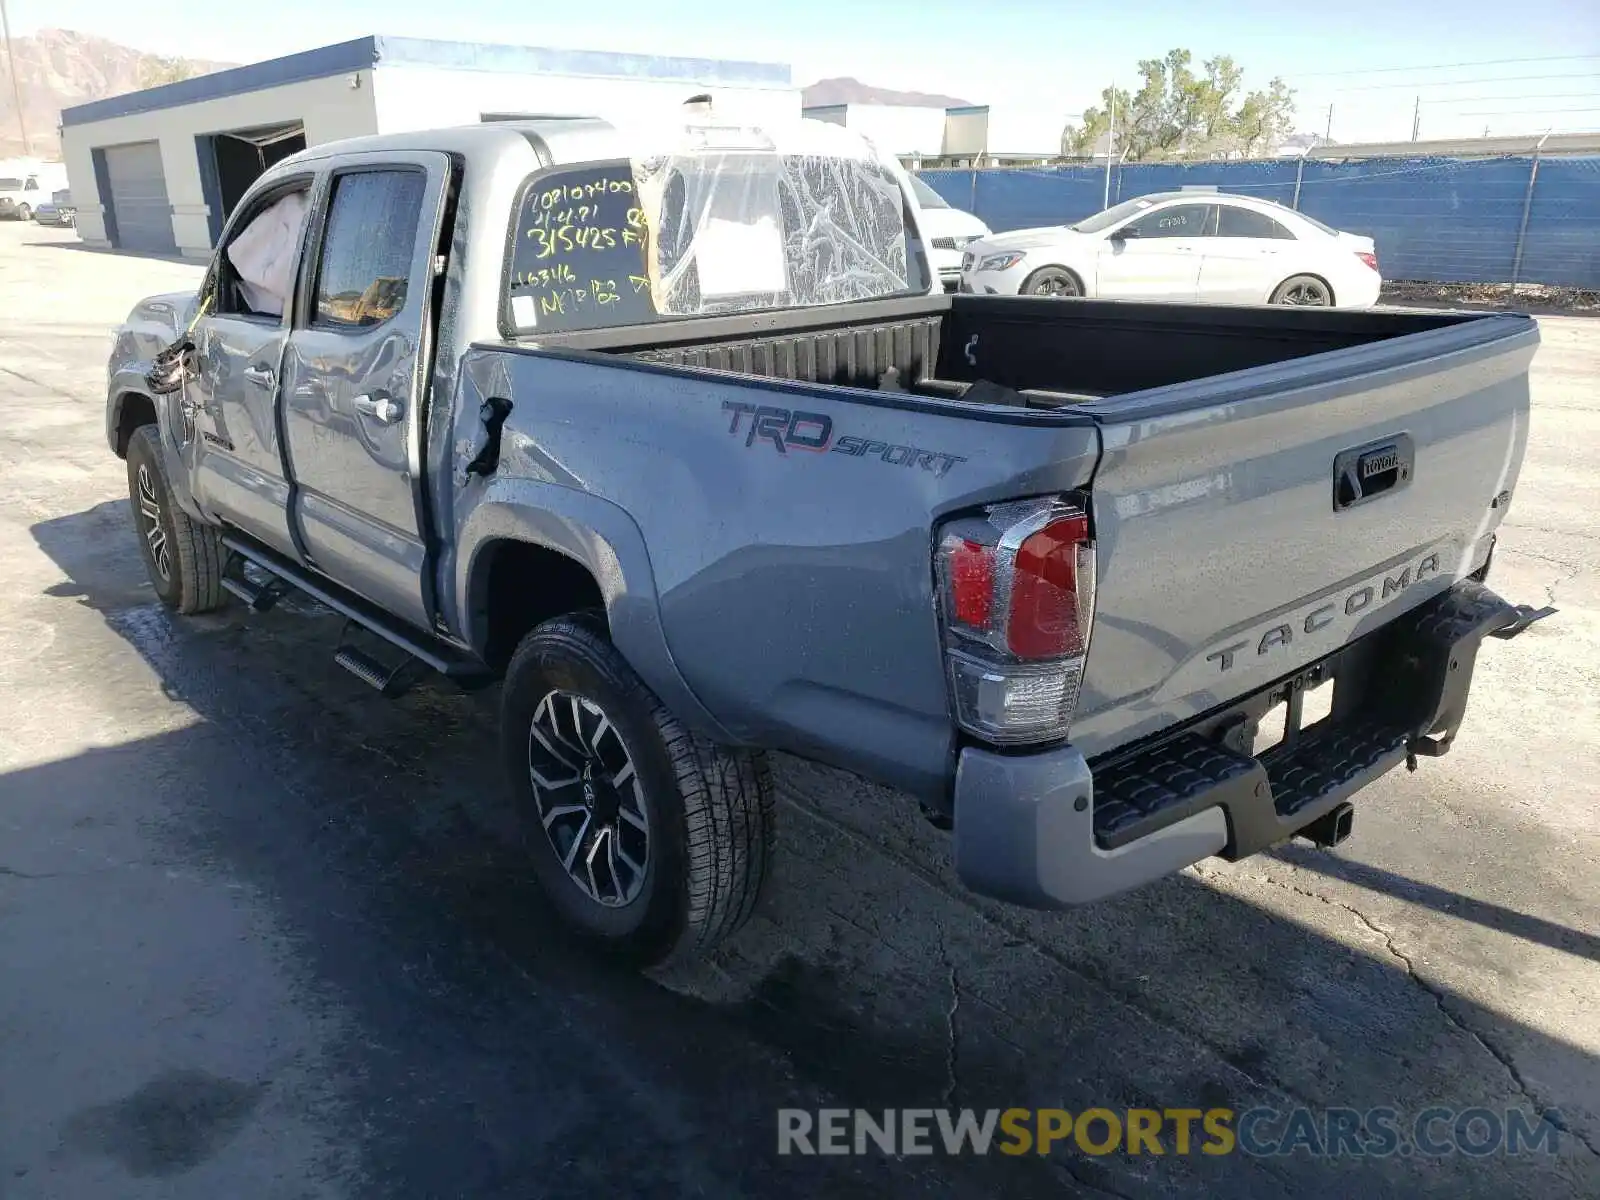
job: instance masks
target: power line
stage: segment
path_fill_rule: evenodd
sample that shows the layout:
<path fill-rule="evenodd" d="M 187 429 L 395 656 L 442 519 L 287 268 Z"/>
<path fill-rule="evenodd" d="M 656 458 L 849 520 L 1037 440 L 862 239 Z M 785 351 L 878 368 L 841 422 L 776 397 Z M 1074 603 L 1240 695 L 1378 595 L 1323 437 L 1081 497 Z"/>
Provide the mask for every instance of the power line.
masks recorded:
<path fill-rule="evenodd" d="M 1548 80 L 1573 78 L 1594 80 L 1597 72 L 1579 72 L 1563 74 L 1545 74 L 1517 77 L 1479 77 L 1454 81 L 1434 80 L 1416 80 L 1392 84 L 1356 85 L 1334 89 L 1335 94 L 1400 88 L 1419 89 Z"/>
<path fill-rule="evenodd" d="M 1577 113 L 1600 112 L 1600 106 L 1560 108 L 1476 111 L 1459 112 L 1451 115 L 1458 116 L 1479 116 L 1514 115 L 1531 117 L 1542 116 L 1553 113 Z"/>
<path fill-rule="evenodd" d="M 1486 60 L 1430 65 L 1356 69 L 1336 71 L 1300 73 L 1302 77 L 1326 77 L 1384 73 L 1392 73 L 1400 71 L 1426 71 L 1479 66 L 1600 59 L 1600 54 L 1556 56 Z"/>
<path fill-rule="evenodd" d="M 1422 103 L 1427 104 L 1456 103 L 1510 100 L 1553 99 L 1582 99 L 1600 96 L 1600 92 L 1587 92 L 1569 93 L 1546 93 L 1504 94 L 1464 97 L 1422 97 Z"/>

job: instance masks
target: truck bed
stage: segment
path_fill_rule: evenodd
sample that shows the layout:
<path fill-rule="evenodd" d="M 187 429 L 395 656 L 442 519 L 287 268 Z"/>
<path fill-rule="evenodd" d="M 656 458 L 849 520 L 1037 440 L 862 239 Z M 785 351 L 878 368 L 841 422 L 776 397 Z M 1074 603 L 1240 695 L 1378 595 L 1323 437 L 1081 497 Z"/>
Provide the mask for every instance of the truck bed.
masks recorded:
<path fill-rule="evenodd" d="M 805 311 L 703 318 L 546 336 L 536 342 L 541 349 L 566 349 L 622 355 L 648 362 L 808 383 L 918 393 L 936 397 L 1052 409 L 1401 337 L 1478 319 L 1472 314 L 1394 310 L 1353 310 L 1159 304 L 982 296 L 956 294 Z"/>

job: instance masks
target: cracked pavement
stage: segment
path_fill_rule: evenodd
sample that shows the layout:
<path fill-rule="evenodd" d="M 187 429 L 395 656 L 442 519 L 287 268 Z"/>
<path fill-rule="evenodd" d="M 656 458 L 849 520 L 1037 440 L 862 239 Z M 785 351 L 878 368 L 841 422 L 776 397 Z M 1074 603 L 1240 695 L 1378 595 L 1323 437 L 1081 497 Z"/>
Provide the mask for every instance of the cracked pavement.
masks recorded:
<path fill-rule="evenodd" d="M 903 798 L 796 759 L 779 759 L 781 858 L 772 894 L 747 931 L 708 962 L 645 979 L 592 962 L 548 929 L 501 800 L 490 695 L 469 698 L 432 685 L 385 703 L 330 662 L 339 624 L 310 604 L 176 621 L 153 602 L 126 517 L 126 479 L 102 439 L 103 367 L 110 329 L 139 294 L 193 285 L 196 267 L 81 251 L 59 233 L 0 222 L 0 922 L 0 1198 L 282 1197 L 807 1196 L 1411 1197 L 1589 1197 L 1600 1193 L 1600 710 L 1600 388 L 1600 319 L 1544 319 L 1528 455 L 1491 581 L 1508 599 L 1558 605 L 1559 615 L 1481 653 L 1466 725 L 1451 755 L 1387 777 L 1359 798 L 1354 837 L 1333 854 L 1294 845 L 1237 865 L 1213 861 L 1122 899 L 1067 914 L 1028 913 L 969 896 L 953 878 L 946 839 Z M 940 1107 L 1389 1107 L 1410 1115 L 1435 1105 L 1560 1113 L 1558 1153 L 1373 1159 L 1244 1156 L 778 1157 L 775 1109 Z"/>

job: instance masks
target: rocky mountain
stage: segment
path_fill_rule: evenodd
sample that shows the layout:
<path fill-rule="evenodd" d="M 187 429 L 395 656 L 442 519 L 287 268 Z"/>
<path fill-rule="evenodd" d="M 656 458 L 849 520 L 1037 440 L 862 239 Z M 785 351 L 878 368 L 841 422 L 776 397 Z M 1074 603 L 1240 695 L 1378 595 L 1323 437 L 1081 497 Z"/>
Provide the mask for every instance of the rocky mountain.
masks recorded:
<path fill-rule="evenodd" d="M 851 77 L 839 77 L 821 80 L 803 89 L 802 104 L 806 107 L 833 105 L 848 103 L 942 107 L 962 107 L 970 105 L 969 101 L 945 95 L 895 90 L 871 86 Z"/>
<path fill-rule="evenodd" d="M 31 154 L 49 159 L 60 151 L 57 130 L 61 108 L 221 70 L 232 64 L 162 56 L 141 51 L 93 35 L 67 30 L 45 29 L 30 37 L 13 37 L 12 46 Z M 9 71 L 4 61 L 0 62 L 0 158 L 23 153 Z"/>

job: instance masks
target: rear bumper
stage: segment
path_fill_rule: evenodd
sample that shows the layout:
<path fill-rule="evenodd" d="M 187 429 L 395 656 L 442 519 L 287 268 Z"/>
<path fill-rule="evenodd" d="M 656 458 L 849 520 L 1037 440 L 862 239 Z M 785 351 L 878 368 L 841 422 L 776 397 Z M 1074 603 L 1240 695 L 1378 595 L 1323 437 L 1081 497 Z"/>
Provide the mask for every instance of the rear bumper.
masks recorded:
<path fill-rule="evenodd" d="M 1479 582 L 1468 580 L 1306 670 L 1145 744 L 1091 763 L 1070 745 L 1032 754 L 1004 754 L 969 746 L 959 755 L 954 798 L 954 856 L 959 877 L 975 892 L 1036 908 L 1059 908 L 1086 903 L 1172 873 L 1209 855 L 1244 858 L 1302 831 L 1411 755 L 1437 756 L 1447 751 L 1464 715 L 1475 657 L 1484 637 L 1519 633 L 1527 617 Z M 1284 701 L 1294 715 L 1307 688 L 1331 679 L 1336 687 L 1333 712 L 1323 721 L 1291 733 L 1257 759 L 1250 752 L 1259 716 Z"/>

